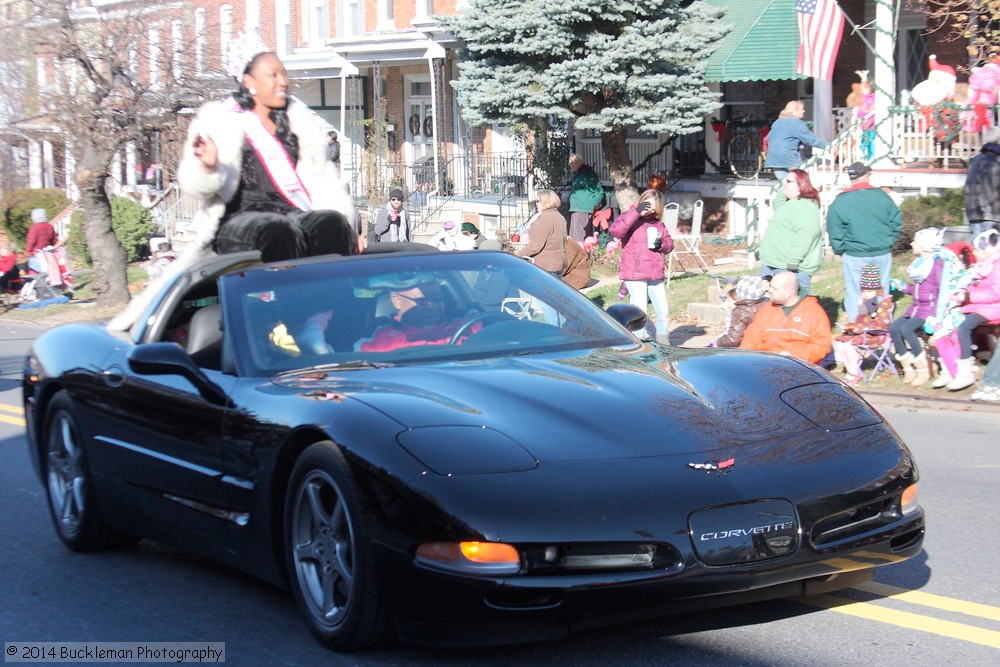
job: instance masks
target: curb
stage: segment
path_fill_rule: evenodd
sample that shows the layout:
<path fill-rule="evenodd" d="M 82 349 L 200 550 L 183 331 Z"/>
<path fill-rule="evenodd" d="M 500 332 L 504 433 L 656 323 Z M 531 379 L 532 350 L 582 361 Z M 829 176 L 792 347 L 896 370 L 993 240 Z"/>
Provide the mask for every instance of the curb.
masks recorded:
<path fill-rule="evenodd" d="M 875 407 L 884 407 L 903 408 L 912 410 L 925 409 L 944 410 L 962 412 L 975 412 L 1000 414 L 1000 402 L 982 402 L 956 398 L 918 396 L 892 392 L 872 391 L 868 392 L 857 392 Z"/>

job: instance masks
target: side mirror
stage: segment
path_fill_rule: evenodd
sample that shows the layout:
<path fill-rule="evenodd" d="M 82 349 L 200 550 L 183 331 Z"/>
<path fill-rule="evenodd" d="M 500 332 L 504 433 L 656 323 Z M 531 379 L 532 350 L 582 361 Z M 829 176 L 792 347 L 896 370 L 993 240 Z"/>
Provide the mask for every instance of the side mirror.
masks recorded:
<path fill-rule="evenodd" d="M 629 331 L 641 339 L 646 337 L 647 314 L 641 309 L 635 305 L 619 303 L 610 306 L 605 310 L 609 315 L 623 326 Z"/>
<path fill-rule="evenodd" d="M 206 376 L 184 349 L 174 343 L 166 342 L 160 342 L 139 345 L 130 350 L 126 358 L 131 372 L 142 375 L 179 375 L 189 380 L 206 400 L 221 405 L 228 405 L 228 398 L 222 390 Z"/>

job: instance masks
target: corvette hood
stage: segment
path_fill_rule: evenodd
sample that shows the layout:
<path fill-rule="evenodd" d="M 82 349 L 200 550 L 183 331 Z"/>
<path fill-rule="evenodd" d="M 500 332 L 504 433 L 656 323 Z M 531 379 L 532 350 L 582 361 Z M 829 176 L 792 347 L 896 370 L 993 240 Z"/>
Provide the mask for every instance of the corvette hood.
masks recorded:
<path fill-rule="evenodd" d="M 452 438 L 456 427 L 485 428 L 514 440 L 539 460 L 569 460 L 640 457 L 711 451 L 745 443 L 782 438 L 817 427 L 781 397 L 790 388 L 813 386 L 837 392 L 842 388 L 806 364 L 769 355 L 644 347 L 631 349 L 603 349 L 425 365 L 413 365 L 331 374 L 310 380 L 316 387 L 358 400 L 386 414 L 408 430 L 442 428 L 440 438 Z M 294 384 L 303 389 L 301 375 Z"/>

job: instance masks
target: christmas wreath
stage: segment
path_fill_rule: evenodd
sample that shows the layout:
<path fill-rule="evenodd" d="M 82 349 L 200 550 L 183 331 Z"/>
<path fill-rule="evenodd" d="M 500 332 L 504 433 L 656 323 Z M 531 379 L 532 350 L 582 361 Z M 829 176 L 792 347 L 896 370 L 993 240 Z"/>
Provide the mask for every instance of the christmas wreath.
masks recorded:
<path fill-rule="evenodd" d="M 424 120 L 423 128 L 425 136 L 429 137 L 433 137 L 433 119 L 431 116 L 427 116 Z"/>
<path fill-rule="evenodd" d="M 412 135 L 415 137 L 420 135 L 421 124 L 419 114 L 414 113 L 409 119 L 409 129 Z"/>
<path fill-rule="evenodd" d="M 950 145 L 956 141 L 961 130 L 961 117 L 962 107 L 950 100 L 945 100 L 936 104 L 920 107 L 929 128 L 933 134 L 934 141 L 945 146 Z"/>

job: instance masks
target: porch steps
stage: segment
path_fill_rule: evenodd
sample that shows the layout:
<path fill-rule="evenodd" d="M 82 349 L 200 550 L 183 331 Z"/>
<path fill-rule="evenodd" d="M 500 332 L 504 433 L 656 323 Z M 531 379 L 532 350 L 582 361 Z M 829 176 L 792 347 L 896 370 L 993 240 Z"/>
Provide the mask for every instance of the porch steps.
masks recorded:
<path fill-rule="evenodd" d="M 693 321 L 701 323 L 714 323 L 721 324 L 725 322 L 726 316 L 726 311 L 723 307 L 722 295 L 718 285 L 715 283 L 711 283 L 706 290 L 706 301 L 702 302 L 690 302 L 687 307 L 687 315 Z"/>
<path fill-rule="evenodd" d="M 727 310 L 723 307 L 724 301 L 722 292 L 718 282 L 711 282 L 706 289 L 706 300 L 702 302 L 690 302 L 687 307 L 687 315 L 694 321 L 702 323 L 713 323 L 722 324 L 726 321 Z M 732 281 L 737 276 L 744 275 L 748 267 L 746 250 L 735 250 L 733 254 L 733 262 L 721 266 L 717 266 L 714 270 L 716 275 L 724 271 L 728 274 L 734 274 L 727 279 Z"/>

